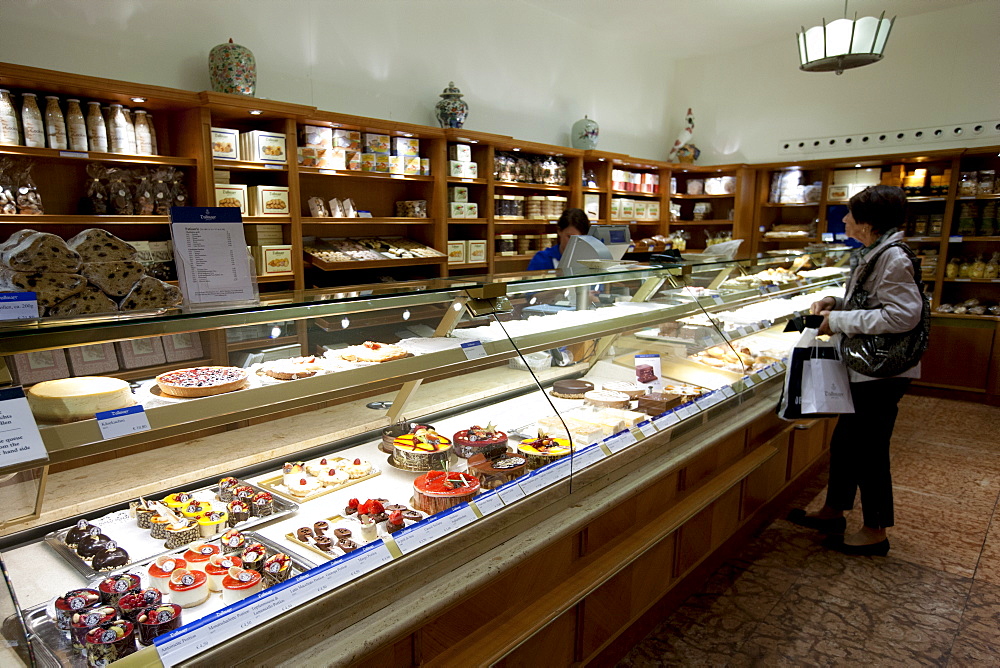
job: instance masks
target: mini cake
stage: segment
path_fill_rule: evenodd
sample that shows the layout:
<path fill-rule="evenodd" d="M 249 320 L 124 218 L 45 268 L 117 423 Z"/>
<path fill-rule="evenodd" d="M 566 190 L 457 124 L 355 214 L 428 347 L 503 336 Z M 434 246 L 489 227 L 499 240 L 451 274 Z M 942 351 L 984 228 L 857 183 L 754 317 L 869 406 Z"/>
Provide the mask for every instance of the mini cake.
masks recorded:
<path fill-rule="evenodd" d="M 178 492 L 169 495 L 163 499 L 163 503 L 169 508 L 173 510 L 178 510 L 194 499 L 191 494 L 186 492 Z"/>
<path fill-rule="evenodd" d="M 432 430 L 419 430 L 413 434 L 405 434 L 395 439 L 393 446 L 393 462 L 398 466 L 405 469 L 422 471 L 433 470 L 442 470 L 447 467 L 451 446 L 451 441 Z"/>
<path fill-rule="evenodd" d="M 170 578 L 168 589 L 171 601 L 183 608 L 189 608 L 199 605 L 207 600 L 210 594 L 207 574 L 200 570 L 191 571 L 182 568 L 174 570 Z"/>
<path fill-rule="evenodd" d="M 101 605 L 101 595 L 98 590 L 85 588 L 70 591 L 55 600 L 56 625 L 60 630 L 68 631 L 72 621 L 72 615 Z"/>
<path fill-rule="evenodd" d="M 366 543 L 373 541 L 377 538 L 377 526 L 370 516 L 365 515 L 359 517 L 360 525 L 360 538 Z"/>
<path fill-rule="evenodd" d="M 151 529 L 151 518 L 156 512 L 152 505 L 141 499 L 138 501 L 130 502 L 130 514 L 136 518 L 137 524 L 140 528 Z"/>
<path fill-rule="evenodd" d="M 243 566 L 247 569 L 258 571 L 262 569 L 263 563 L 267 555 L 265 545 L 259 543 L 252 543 L 246 546 L 241 556 L 243 562 Z"/>
<path fill-rule="evenodd" d="M 382 430 L 382 441 L 379 446 L 382 451 L 392 454 L 393 450 L 392 447 L 394 442 L 397 437 L 405 434 L 414 434 L 418 429 L 435 430 L 432 425 L 416 423 L 417 422 L 397 422 Z"/>
<path fill-rule="evenodd" d="M 387 533 L 394 533 L 404 528 L 404 520 L 401 511 L 394 511 L 389 513 L 389 517 L 386 523 L 386 529 Z"/>
<path fill-rule="evenodd" d="M 303 475 L 285 483 L 285 485 L 293 496 L 300 497 L 306 497 L 315 492 L 320 486 L 319 481 L 315 478 Z"/>
<path fill-rule="evenodd" d="M 80 520 L 77 524 L 68 530 L 64 540 L 65 544 L 70 547 L 75 549 L 80 539 L 89 534 L 91 529 L 97 528 L 96 525 L 91 524 L 85 520 Z"/>
<path fill-rule="evenodd" d="M 241 500 L 232 500 L 227 507 L 228 516 L 227 525 L 232 528 L 239 523 L 249 520 L 250 516 L 250 508 L 249 503 Z"/>
<path fill-rule="evenodd" d="M 307 473 L 306 465 L 302 462 L 286 462 L 282 468 L 283 484 L 287 487 L 291 487 L 292 484 Z"/>
<path fill-rule="evenodd" d="M 263 517 L 270 516 L 274 511 L 274 506 L 272 494 L 262 491 L 254 495 L 251 502 L 251 515 L 257 517 Z"/>
<path fill-rule="evenodd" d="M 117 604 L 118 609 L 123 617 L 134 623 L 138 614 L 142 609 L 162 604 L 162 592 L 154 588 L 147 588 L 142 590 L 130 593 L 121 597 Z"/>
<path fill-rule="evenodd" d="M 87 630 L 81 640 L 88 666 L 105 666 L 136 652 L 135 628 L 131 621 L 120 619 L 113 619 L 107 622 L 103 622 Z"/>
<path fill-rule="evenodd" d="M 518 450 L 527 460 L 528 470 L 534 470 L 570 454 L 572 450 L 569 441 L 559 438 L 553 438 L 541 435 L 537 438 L 523 441 L 518 445 Z"/>
<path fill-rule="evenodd" d="M 359 518 L 363 516 L 369 516 L 376 524 L 387 521 L 388 516 L 381 501 L 369 499 L 358 507 L 358 512 Z"/>
<path fill-rule="evenodd" d="M 627 409 L 630 405 L 630 396 L 624 393 L 601 390 L 595 390 L 585 393 L 585 404 L 600 407 L 606 407 Z"/>
<path fill-rule="evenodd" d="M 233 499 L 233 489 L 241 485 L 238 479 L 234 477 L 225 477 L 220 480 L 218 486 L 218 496 L 219 500 L 227 503 Z"/>
<path fill-rule="evenodd" d="M 173 549 L 178 548 L 200 539 L 200 528 L 196 521 L 192 520 L 186 520 L 181 523 L 171 524 L 166 527 L 166 534 L 165 545 L 166 549 Z"/>
<path fill-rule="evenodd" d="M 602 383 L 602 389 L 606 391 L 615 392 L 620 392 L 628 395 L 632 399 L 638 399 L 646 393 L 647 388 L 634 382 L 624 381 L 616 381 L 612 382 L 606 382 Z"/>
<path fill-rule="evenodd" d="M 350 478 L 347 472 L 341 469 L 336 469 L 331 467 L 330 469 L 318 471 L 317 478 L 322 486 L 329 487 L 341 485 L 347 482 Z"/>
<path fill-rule="evenodd" d="M 150 516 L 150 534 L 152 538 L 159 540 L 166 540 L 166 527 L 172 523 L 172 520 L 158 514 Z"/>
<path fill-rule="evenodd" d="M 315 477 L 318 477 L 320 473 L 334 467 L 336 462 L 340 461 L 339 459 L 323 457 L 318 459 L 309 461 L 305 465 L 305 472 Z"/>
<path fill-rule="evenodd" d="M 168 585 L 173 571 L 180 569 L 186 569 L 187 565 L 185 561 L 178 557 L 169 555 L 165 555 L 157 558 L 148 568 L 148 574 L 151 586 L 161 591 L 167 591 Z"/>
<path fill-rule="evenodd" d="M 98 588 L 101 595 L 101 600 L 104 605 L 116 606 L 121 598 L 126 594 L 134 591 L 138 591 L 141 587 L 141 581 L 139 576 L 131 573 L 127 573 L 105 578 L 99 583 Z"/>
<path fill-rule="evenodd" d="M 118 615 L 118 611 L 113 606 L 101 606 L 73 614 L 70 626 L 70 634 L 74 648 L 83 649 L 85 638 L 89 630 L 101 625 L 114 621 Z"/>
<path fill-rule="evenodd" d="M 222 596 L 224 605 L 229 605 L 248 597 L 263 590 L 262 575 L 256 571 L 233 567 L 222 580 Z"/>
<path fill-rule="evenodd" d="M 313 529 L 315 536 L 319 537 L 324 536 L 329 529 L 329 523 L 321 520 L 314 523 Z"/>
<path fill-rule="evenodd" d="M 478 493 L 480 486 L 478 479 L 468 473 L 454 472 L 431 471 L 417 478 L 413 484 L 414 496 L 414 507 L 426 513 L 431 514 L 437 513 L 470 500 Z"/>
<path fill-rule="evenodd" d="M 594 385 L 587 381 L 575 379 L 573 380 L 560 380 L 553 383 L 550 393 L 554 396 L 559 398 L 574 399 L 583 399 L 586 392 L 594 390 Z"/>
<path fill-rule="evenodd" d="M 409 509 L 401 511 L 402 516 L 404 520 L 411 523 L 420 521 L 423 519 L 423 515 L 419 512 L 415 510 Z"/>
<path fill-rule="evenodd" d="M 657 416 L 679 405 L 683 400 L 682 396 L 661 392 L 653 392 L 639 398 L 637 407 L 639 411 L 651 416 Z"/>
<path fill-rule="evenodd" d="M 112 539 L 100 532 L 100 529 L 95 526 L 89 529 L 88 533 L 79 539 L 76 548 L 76 553 L 81 557 L 88 560 L 92 558 L 97 552 L 104 550 L 106 546 Z"/>
<path fill-rule="evenodd" d="M 217 366 L 210 366 L 176 370 L 161 374 L 156 377 L 156 382 L 161 392 L 171 396 L 189 398 L 211 396 L 243 389 L 248 386 L 248 374 L 246 370 L 237 367 Z"/>
<path fill-rule="evenodd" d="M 267 558 L 264 562 L 262 574 L 268 586 L 282 582 L 288 579 L 291 573 L 292 560 L 289 556 L 283 553 L 277 553 Z"/>
<path fill-rule="evenodd" d="M 257 492 L 255 488 L 249 485 L 241 485 L 234 487 L 232 491 L 234 500 L 243 501 L 249 505 L 252 499 Z"/>
<path fill-rule="evenodd" d="M 341 359 L 348 361 L 361 362 L 385 362 L 407 357 L 411 354 L 404 349 L 394 345 L 367 341 L 357 346 L 351 346 L 343 350 L 336 351 Z"/>
<path fill-rule="evenodd" d="M 348 504 L 345 508 L 345 514 L 349 516 L 358 513 L 358 509 L 360 505 L 358 498 L 353 498 L 349 500 Z"/>
<path fill-rule="evenodd" d="M 227 526 L 228 517 L 228 513 L 224 511 L 211 511 L 198 518 L 199 530 L 202 538 L 210 538 L 216 535 L 219 531 Z"/>
<path fill-rule="evenodd" d="M 152 645 L 155 638 L 181 626 L 181 607 L 175 604 L 167 603 L 151 607 L 140 612 L 136 617 L 138 629 L 138 639 L 140 644 L 146 646 Z"/>
<path fill-rule="evenodd" d="M 341 466 L 342 470 L 346 472 L 350 479 L 360 479 L 370 474 L 374 468 L 370 461 L 358 458 L 349 463 Z"/>
<path fill-rule="evenodd" d="M 504 452 L 503 454 L 491 459 L 482 454 L 476 455 L 468 459 L 468 471 L 478 479 L 482 488 L 487 490 L 496 488 L 523 475 L 526 471 L 527 462 L 526 458 L 510 453 Z"/>
<path fill-rule="evenodd" d="M 213 592 L 218 592 L 222 591 L 222 580 L 232 567 L 242 567 L 242 561 L 239 556 L 231 555 L 215 554 L 210 557 L 208 563 L 205 564 L 204 571 L 208 577 L 209 589 Z"/>
<path fill-rule="evenodd" d="M 40 382 L 27 389 L 25 393 L 33 415 L 37 420 L 62 423 L 94 418 L 95 413 L 129 407 L 136 403 L 128 382 L 116 378 L 96 376 L 73 377 Z"/>
<path fill-rule="evenodd" d="M 354 551 L 358 549 L 359 545 L 354 541 L 350 539 L 344 539 L 337 541 L 336 546 L 340 549 L 346 554 Z"/>
<path fill-rule="evenodd" d="M 507 434 L 497 429 L 491 422 L 484 428 L 477 425 L 456 433 L 453 441 L 456 453 L 463 458 L 469 458 L 478 454 L 483 454 L 488 457 L 498 456 L 506 451 L 508 441 Z"/>
<path fill-rule="evenodd" d="M 224 554 L 241 553 L 245 545 L 246 540 L 242 533 L 235 529 L 230 529 L 225 532 L 220 539 L 220 543 Z"/>
<path fill-rule="evenodd" d="M 217 555 L 221 553 L 221 548 L 217 546 L 205 543 L 194 545 L 184 553 L 182 557 L 187 564 L 186 568 L 189 570 L 199 570 L 203 571 L 212 556 Z"/>
<path fill-rule="evenodd" d="M 179 509 L 183 516 L 190 519 L 195 519 L 208 512 L 212 509 L 211 502 L 196 500 L 191 500 Z"/>
<path fill-rule="evenodd" d="M 304 543 L 308 543 L 315 535 L 313 529 L 306 527 L 301 527 L 296 530 L 295 535 L 297 540 Z"/>
<path fill-rule="evenodd" d="M 94 570 L 100 572 L 114 570 L 128 565 L 131 561 L 128 552 L 122 548 L 114 541 L 108 541 L 92 558 L 91 565 Z"/>
<path fill-rule="evenodd" d="M 315 547 L 322 551 L 326 553 L 332 552 L 333 544 L 332 538 L 325 536 L 317 537 L 314 539 Z"/>

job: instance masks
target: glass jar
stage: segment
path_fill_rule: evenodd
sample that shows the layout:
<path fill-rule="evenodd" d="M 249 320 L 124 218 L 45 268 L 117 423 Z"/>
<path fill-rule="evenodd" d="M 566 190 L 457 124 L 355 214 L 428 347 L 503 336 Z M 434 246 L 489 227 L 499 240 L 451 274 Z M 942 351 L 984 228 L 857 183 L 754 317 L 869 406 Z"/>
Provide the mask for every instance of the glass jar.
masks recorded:
<path fill-rule="evenodd" d="M 957 234 L 961 236 L 974 236 L 976 233 L 976 219 L 978 216 L 978 208 L 974 203 L 968 202 L 963 202 L 960 206 L 959 218 L 957 228 Z"/>
<path fill-rule="evenodd" d="M 915 236 L 926 236 L 929 222 L 929 215 L 923 214 L 925 215 L 917 215 L 914 220 L 914 225 L 913 232 Z"/>
<path fill-rule="evenodd" d="M 980 170 L 978 173 L 978 178 L 977 195 L 990 195 L 995 193 L 995 170 Z"/>
<path fill-rule="evenodd" d="M 24 93 L 21 115 L 24 135 L 25 145 L 31 147 L 44 148 L 46 144 L 46 138 L 44 124 L 42 115 L 37 104 L 37 96 L 33 93 Z"/>
<path fill-rule="evenodd" d="M 46 103 L 45 121 L 47 141 L 49 148 L 56 149 L 66 149 L 67 145 L 66 124 L 56 96 L 46 96 L 47 104 Z"/>
<path fill-rule="evenodd" d="M 143 110 L 136 110 L 135 114 L 134 125 L 136 140 L 136 153 L 140 155 L 152 155 L 153 153 L 151 133 L 147 118 L 147 113 Z"/>
<path fill-rule="evenodd" d="M 105 120 L 101 110 L 99 102 L 88 102 L 89 109 L 86 121 L 89 147 L 91 151 L 102 152 L 108 152 L 108 135 Z"/>
<path fill-rule="evenodd" d="M 78 99 L 67 99 L 67 111 L 66 118 L 68 134 L 68 144 L 70 149 L 76 151 L 88 151 L 88 146 L 86 122 L 80 107 L 80 103 Z"/>
<path fill-rule="evenodd" d="M 130 111 L 127 107 L 123 107 L 122 110 L 126 123 L 125 128 L 127 134 L 128 148 L 128 153 L 135 154 L 137 153 L 136 144 L 136 138 L 133 119 Z"/>
<path fill-rule="evenodd" d="M 19 145 L 19 140 L 18 123 L 16 111 L 10 97 L 10 92 L 5 89 L 0 89 L 0 144 L 7 145 Z"/>
<path fill-rule="evenodd" d="M 932 236 L 940 236 L 942 232 L 944 214 L 931 214 L 929 221 L 929 234 Z"/>
<path fill-rule="evenodd" d="M 152 154 L 159 155 L 159 152 L 155 127 L 153 120 L 153 116 L 151 113 L 147 113 L 147 120 L 150 133 L 152 150 Z"/>
<path fill-rule="evenodd" d="M 975 172 L 961 172 L 960 176 L 960 180 L 958 188 L 958 195 L 961 197 L 974 197 L 977 193 L 978 184 L 977 173 Z"/>
<path fill-rule="evenodd" d="M 110 126 L 109 138 L 110 152 L 115 153 L 127 153 L 129 148 L 125 117 L 123 111 L 122 105 L 116 104 L 110 105 L 110 114 L 108 118 L 108 122 Z"/>
<path fill-rule="evenodd" d="M 496 236 L 495 246 L 497 254 L 502 255 L 512 255 L 516 254 L 516 235 L 510 234 L 501 234 Z"/>

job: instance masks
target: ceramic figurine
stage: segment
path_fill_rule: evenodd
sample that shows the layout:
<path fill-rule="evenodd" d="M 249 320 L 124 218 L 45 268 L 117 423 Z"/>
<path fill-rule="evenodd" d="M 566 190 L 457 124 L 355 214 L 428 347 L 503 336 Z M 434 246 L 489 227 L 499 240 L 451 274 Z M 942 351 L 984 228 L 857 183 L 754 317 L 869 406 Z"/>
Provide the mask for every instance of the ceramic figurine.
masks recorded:
<path fill-rule="evenodd" d="M 685 120 L 685 128 L 679 135 L 672 147 L 667 159 L 668 163 L 677 161 L 679 150 L 689 143 L 693 137 L 694 121 L 692 109 L 688 108 Z"/>
<path fill-rule="evenodd" d="M 698 158 L 701 152 L 695 144 L 691 143 L 685 143 L 677 152 L 677 162 L 688 164 L 693 164 Z"/>
<path fill-rule="evenodd" d="M 230 39 L 228 43 L 218 45 L 211 50 L 209 57 L 209 61 L 212 89 L 217 92 L 254 96 L 256 84 L 256 70 L 255 59 L 252 52 L 246 47 L 236 44 Z"/>
<path fill-rule="evenodd" d="M 582 149 L 594 149 L 597 147 L 599 135 L 599 126 L 596 121 L 590 119 L 586 116 L 582 119 L 578 120 L 572 127 L 571 132 L 571 144 L 573 148 Z"/>
<path fill-rule="evenodd" d="M 468 104 L 462 99 L 463 93 L 450 81 L 448 87 L 440 94 L 441 100 L 436 103 L 436 117 L 441 127 L 462 128 L 468 114 Z"/>

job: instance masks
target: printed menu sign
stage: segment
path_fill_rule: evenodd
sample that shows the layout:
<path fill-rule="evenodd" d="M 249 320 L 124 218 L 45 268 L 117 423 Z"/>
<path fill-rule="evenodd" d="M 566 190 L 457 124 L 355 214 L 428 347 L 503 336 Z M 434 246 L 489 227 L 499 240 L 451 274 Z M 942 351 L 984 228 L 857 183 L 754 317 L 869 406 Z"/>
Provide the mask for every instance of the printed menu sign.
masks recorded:
<path fill-rule="evenodd" d="M 256 302 L 258 298 L 254 274 L 246 243 L 242 219 L 239 210 L 234 207 L 173 207 L 171 211 L 171 232 L 176 263 L 182 291 L 187 305 L 201 305 L 234 302 Z"/>
<path fill-rule="evenodd" d="M 36 460 L 48 460 L 48 455 L 23 390 L 20 386 L 0 389 L 0 468 Z"/>

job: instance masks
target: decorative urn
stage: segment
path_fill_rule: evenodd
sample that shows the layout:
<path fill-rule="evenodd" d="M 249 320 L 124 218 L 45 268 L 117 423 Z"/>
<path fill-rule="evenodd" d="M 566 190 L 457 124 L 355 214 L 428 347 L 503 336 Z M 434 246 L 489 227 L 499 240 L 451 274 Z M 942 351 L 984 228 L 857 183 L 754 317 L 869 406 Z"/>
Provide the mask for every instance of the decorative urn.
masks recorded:
<path fill-rule="evenodd" d="M 579 149 L 594 149 L 597 147 L 599 135 L 599 126 L 597 122 L 586 116 L 579 120 L 572 126 L 571 133 L 571 147 Z"/>
<path fill-rule="evenodd" d="M 462 128 L 468 114 L 468 104 L 462 99 L 463 95 L 453 82 L 449 82 L 449 84 L 440 95 L 442 99 L 435 105 L 436 117 L 441 127 Z"/>
<path fill-rule="evenodd" d="M 254 55 L 248 48 L 234 43 L 231 38 L 228 43 L 218 45 L 212 49 L 209 55 L 209 64 L 212 87 L 213 91 L 251 96 L 255 96 L 256 78 L 256 67 Z"/>

